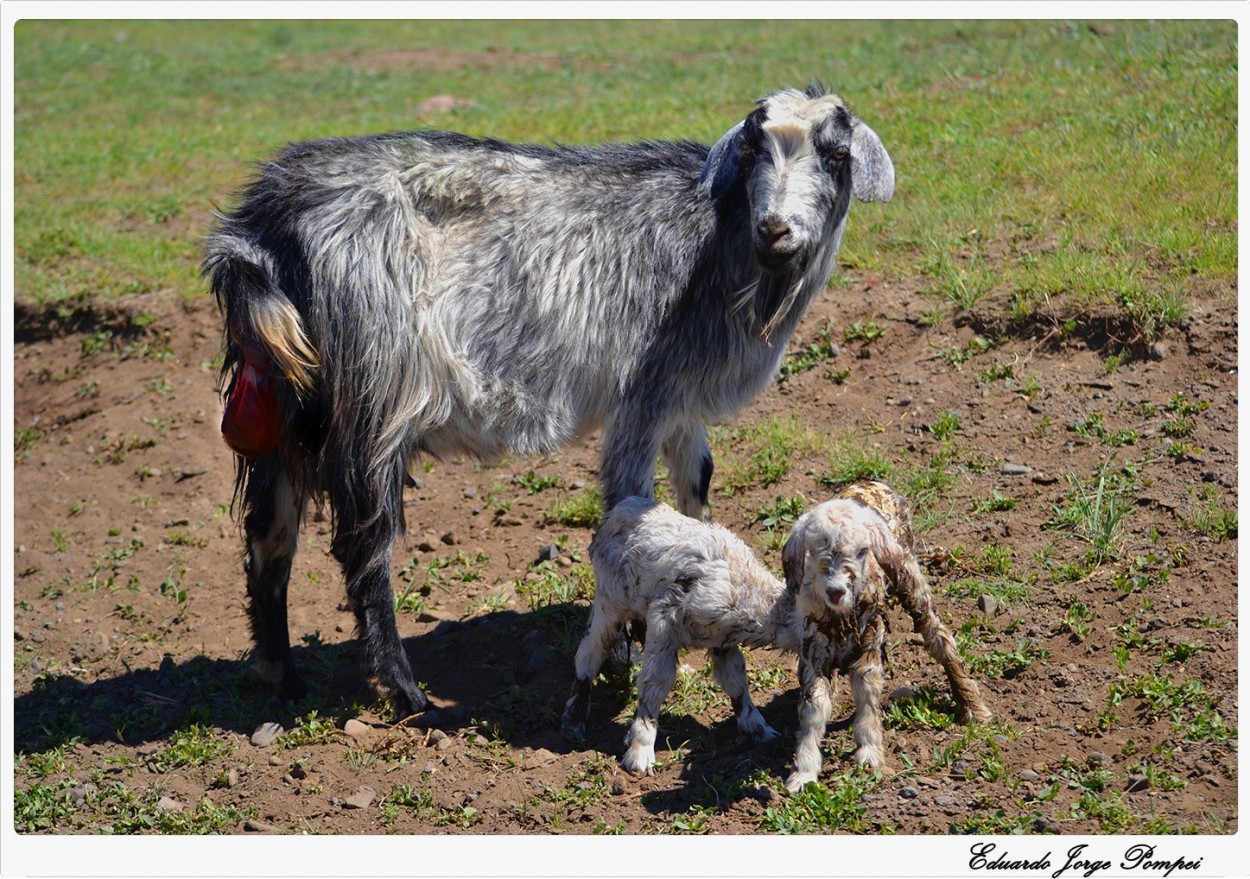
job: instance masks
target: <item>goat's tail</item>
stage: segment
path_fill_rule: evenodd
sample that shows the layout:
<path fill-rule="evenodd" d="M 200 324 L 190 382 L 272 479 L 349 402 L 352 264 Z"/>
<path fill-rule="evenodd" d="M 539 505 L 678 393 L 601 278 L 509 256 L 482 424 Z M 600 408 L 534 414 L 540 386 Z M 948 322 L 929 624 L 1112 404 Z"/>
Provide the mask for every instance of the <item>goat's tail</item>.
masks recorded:
<path fill-rule="evenodd" d="M 223 384 L 239 362 L 247 358 L 249 349 L 265 355 L 271 368 L 270 373 L 286 379 L 299 396 L 306 396 L 314 390 L 320 360 L 315 346 L 308 335 L 299 311 L 278 285 L 271 257 L 264 251 L 236 238 L 223 237 L 211 240 L 204 263 L 204 273 L 209 276 L 211 289 L 225 317 L 226 337 L 226 355 L 221 374 Z"/>

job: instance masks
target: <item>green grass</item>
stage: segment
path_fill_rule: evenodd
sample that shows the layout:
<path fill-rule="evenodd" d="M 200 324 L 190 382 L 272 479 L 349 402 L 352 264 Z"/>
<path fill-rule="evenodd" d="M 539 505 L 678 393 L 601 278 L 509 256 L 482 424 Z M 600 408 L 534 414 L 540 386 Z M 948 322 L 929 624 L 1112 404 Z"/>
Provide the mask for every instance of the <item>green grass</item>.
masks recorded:
<path fill-rule="evenodd" d="M 874 791 L 881 784 L 881 775 L 856 768 L 843 772 L 838 772 L 826 779 L 826 784 L 810 783 L 798 793 L 785 797 L 778 806 L 769 806 L 760 821 L 760 829 L 782 834 L 827 832 L 837 830 L 856 832 L 870 832 L 877 830 L 862 799 L 865 795 Z"/>
<path fill-rule="evenodd" d="M 523 141 L 583 144 L 612 140 L 692 138 L 710 143 L 742 117 L 763 92 L 819 77 L 837 89 L 881 136 L 898 170 L 898 196 L 890 205 L 856 205 L 840 259 L 854 270 L 913 280 L 951 309 L 992 306 L 1021 319 L 1043 308 L 1065 321 L 1102 307 L 1125 315 L 1145 338 L 1182 319 L 1196 285 L 1237 274 L 1236 23 L 1228 20 L 1117 21 L 1101 33 L 1070 20 L 860 21 L 850 30 L 837 21 L 435 21 L 21 21 L 15 27 L 15 287 L 18 301 L 70 312 L 83 300 L 134 293 L 204 295 L 197 269 L 199 244 L 216 206 L 227 206 L 255 161 L 288 141 L 435 126 Z M 474 106 L 426 118 L 414 113 L 421 99 L 439 92 L 471 99 Z M 427 54 L 455 55 L 450 62 L 423 63 Z M 1185 106 L 1185 114 L 1159 114 L 1168 106 Z"/>
<path fill-rule="evenodd" d="M 787 475 L 796 457 L 819 453 L 826 445 L 824 439 L 792 414 L 789 418 L 771 417 L 757 425 L 736 427 L 731 429 L 714 428 L 711 433 L 712 447 L 725 450 L 717 457 L 721 462 L 721 491 L 730 497 L 753 487 L 774 485 Z"/>

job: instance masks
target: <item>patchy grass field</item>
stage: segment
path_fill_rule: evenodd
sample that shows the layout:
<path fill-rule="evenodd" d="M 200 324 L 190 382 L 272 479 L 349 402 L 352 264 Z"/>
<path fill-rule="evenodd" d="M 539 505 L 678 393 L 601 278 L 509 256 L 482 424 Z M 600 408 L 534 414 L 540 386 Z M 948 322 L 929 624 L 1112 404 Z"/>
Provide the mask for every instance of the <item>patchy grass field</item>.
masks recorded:
<path fill-rule="evenodd" d="M 14 368 L 14 822 L 21 833 L 1034 833 L 1229 834 L 1237 831 L 1237 521 L 1236 32 L 1234 22 L 503 22 L 21 22 L 16 29 L 16 346 Z M 758 704 L 783 741 L 762 751 L 738 739 L 726 699 L 693 654 L 662 716 L 656 775 L 631 779 L 615 763 L 633 705 L 627 673 L 600 681 L 586 742 L 565 742 L 557 729 L 593 587 L 585 551 L 602 505 L 595 486 L 596 442 L 538 460 L 426 462 L 406 500 L 411 540 L 396 551 L 394 585 L 402 635 L 420 676 L 452 722 L 437 732 L 389 726 L 364 684 L 325 521 L 307 522 L 292 576 L 291 633 L 314 694 L 298 705 L 280 703 L 250 674 L 239 535 L 229 516 L 232 464 L 217 432 L 218 322 L 197 275 L 199 238 L 257 160 L 288 140 L 427 126 L 541 142 L 720 136 L 766 91 L 818 76 L 835 86 L 882 137 L 899 172 L 894 201 L 853 207 L 839 272 L 803 323 L 778 382 L 734 423 L 714 427 L 714 512 L 774 565 L 792 519 L 851 478 L 886 478 L 916 500 L 924 562 L 966 659 L 997 715 L 990 725 L 956 725 L 943 678 L 897 615 L 889 641 L 888 773 L 853 770 L 846 690 L 829 732 L 822 785 L 784 795 L 797 705 L 793 658 L 757 650 L 747 659 Z M 438 94 L 472 102 L 444 111 L 423 103 Z"/>

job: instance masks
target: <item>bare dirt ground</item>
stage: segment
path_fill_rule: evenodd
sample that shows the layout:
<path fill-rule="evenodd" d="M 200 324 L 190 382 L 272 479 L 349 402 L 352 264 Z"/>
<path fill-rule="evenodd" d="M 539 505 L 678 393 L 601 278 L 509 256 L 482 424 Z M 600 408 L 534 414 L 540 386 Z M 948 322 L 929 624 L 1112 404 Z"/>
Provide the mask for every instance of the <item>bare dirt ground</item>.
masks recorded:
<path fill-rule="evenodd" d="M 855 275 L 817 300 L 791 349 L 820 341 L 828 324 L 841 351 L 763 394 L 732 427 L 718 431 L 714 511 L 779 571 L 781 558 L 755 511 L 800 493 L 812 504 L 831 494 L 829 448 L 857 447 L 910 472 L 936 459 L 953 479 L 932 501 L 919 543 L 945 619 L 964 635 L 996 724 L 972 731 L 943 717 L 907 720 L 906 707 L 946 684 L 897 611 L 892 619 L 887 687 L 900 709 L 888 728 L 889 771 L 876 778 L 851 772 L 848 687 L 830 725 L 823 779 L 833 793 L 859 785 L 841 817 L 812 818 L 780 790 L 792 755 L 797 700 L 793 658 L 759 650 L 749 657 L 757 703 L 783 740 L 762 748 L 738 738 L 728 701 L 708 683 L 703 656 L 695 652 L 662 720 L 656 774 L 636 779 L 616 765 L 632 706 L 624 673 L 598 684 L 586 742 L 566 742 L 557 730 L 588 601 L 534 600 L 542 582 L 579 582 L 592 530 L 555 524 L 548 509 L 594 484 L 598 439 L 539 460 L 429 462 L 406 497 L 410 540 L 394 554 L 401 634 L 419 675 L 448 721 L 440 731 L 393 725 L 365 683 L 326 522 L 309 516 L 292 573 L 290 636 L 314 695 L 297 705 L 280 702 L 251 672 L 240 537 L 229 512 L 234 464 L 220 437 L 213 365 L 220 337 L 212 304 L 155 299 L 57 321 L 19 311 L 14 369 L 16 450 L 14 632 L 17 827 L 24 832 L 432 833 L 755 832 L 784 829 L 868 832 L 1233 833 L 1237 828 L 1236 528 L 1218 517 L 1237 508 L 1236 289 L 1205 290 L 1187 321 L 1107 367 L 1131 333 L 1114 319 L 1010 326 L 977 316 L 1001 313 L 1001 302 L 929 325 L 923 317 L 938 303 L 909 288 Z M 740 428 L 793 417 L 825 445 L 800 445 L 780 481 L 725 493 L 726 480 L 759 450 Z M 1103 487 L 1127 506 L 1106 559 L 1086 562 L 1092 544 L 1057 521 L 1074 503 L 1072 474 L 1095 500 L 1099 466 L 1108 461 Z M 843 333 L 858 322 L 883 328 L 880 338 L 845 342 Z M 252 739 L 266 722 L 284 731 L 270 745 Z M 945 411 L 959 416 L 951 435 L 935 430 Z M 976 335 L 997 343 L 977 355 Z"/>

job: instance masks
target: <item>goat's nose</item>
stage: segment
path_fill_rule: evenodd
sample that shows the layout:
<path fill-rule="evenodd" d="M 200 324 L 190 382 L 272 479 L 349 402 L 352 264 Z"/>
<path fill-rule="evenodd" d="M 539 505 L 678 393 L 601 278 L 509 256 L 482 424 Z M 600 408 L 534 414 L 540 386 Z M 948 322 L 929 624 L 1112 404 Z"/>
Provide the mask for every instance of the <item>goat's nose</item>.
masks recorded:
<path fill-rule="evenodd" d="M 846 591 L 843 587 L 831 586 L 826 590 L 829 603 L 832 605 L 836 605 L 840 604 Z"/>
<path fill-rule="evenodd" d="M 760 221 L 757 228 L 761 241 L 770 246 L 774 246 L 791 234 L 790 226 L 783 220 L 777 217 L 769 217 Z"/>

